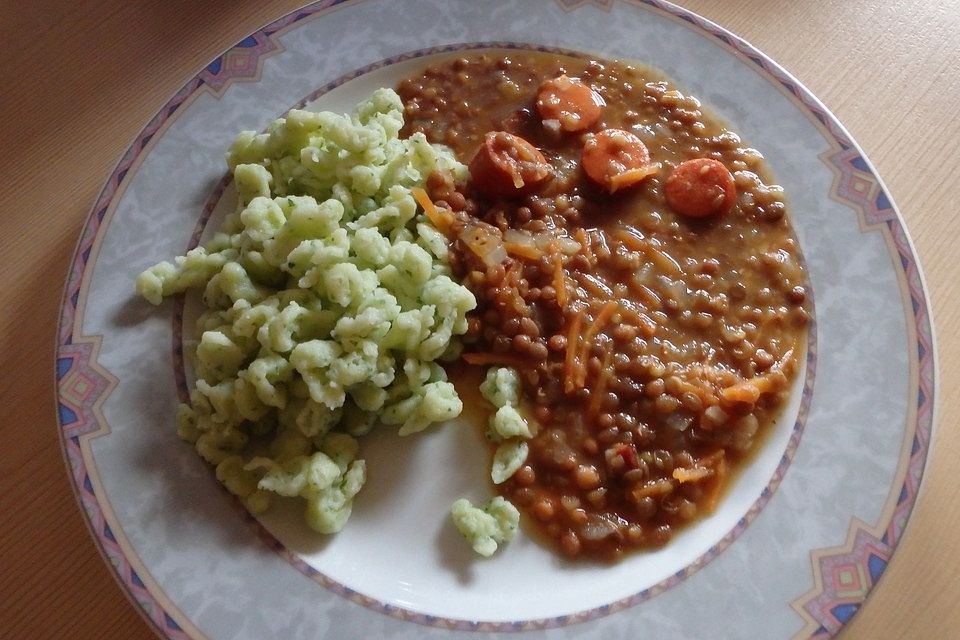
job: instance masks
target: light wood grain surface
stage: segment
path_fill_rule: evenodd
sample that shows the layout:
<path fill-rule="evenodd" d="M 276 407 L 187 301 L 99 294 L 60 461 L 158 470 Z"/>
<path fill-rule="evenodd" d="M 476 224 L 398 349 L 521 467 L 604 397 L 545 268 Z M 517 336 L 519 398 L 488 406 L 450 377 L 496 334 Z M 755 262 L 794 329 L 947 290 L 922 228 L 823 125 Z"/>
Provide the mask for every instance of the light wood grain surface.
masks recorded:
<path fill-rule="evenodd" d="M 49 0 L 38 2 L 0 1 L 0 254 L 0 361 L 7 372 L 0 380 L 0 631 L 4 638 L 150 638 L 152 632 L 118 587 L 90 537 L 72 493 L 60 451 L 54 409 L 54 344 L 61 292 L 71 253 L 86 216 L 110 170 L 142 127 L 164 102 L 205 64 L 257 28 L 299 6 L 299 0 Z M 960 376 L 953 366 L 960 351 L 960 308 L 955 302 L 960 284 L 955 247 L 960 233 L 960 153 L 960 0 L 819 0 L 689 0 L 679 3 L 739 34 L 779 62 L 812 90 L 845 124 L 877 167 L 908 223 L 926 274 L 940 344 L 939 425 L 921 496 L 901 545 L 880 584 L 843 637 L 872 639 L 960 637 L 960 491 L 955 470 L 960 454 Z"/>

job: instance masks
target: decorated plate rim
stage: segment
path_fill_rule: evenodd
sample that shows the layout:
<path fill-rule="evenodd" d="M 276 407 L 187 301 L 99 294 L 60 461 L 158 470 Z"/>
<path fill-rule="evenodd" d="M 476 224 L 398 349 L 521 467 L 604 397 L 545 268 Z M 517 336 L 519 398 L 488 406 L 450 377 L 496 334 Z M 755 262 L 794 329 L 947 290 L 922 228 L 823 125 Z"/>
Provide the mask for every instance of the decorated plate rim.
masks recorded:
<path fill-rule="evenodd" d="M 733 54 L 754 64 L 754 69 L 783 93 L 814 123 L 834 148 L 820 157 L 835 174 L 830 196 L 857 211 L 862 232 L 880 230 L 895 264 L 912 347 L 910 389 L 917 401 L 910 408 L 904 446 L 894 483 L 879 522 L 872 526 L 854 518 L 844 545 L 811 551 L 815 587 L 791 604 L 806 623 L 798 636 L 830 638 L 857 612 L 882 574 L 903 533 L 918 494 L 929 451 L 937 400 L 935 341 L 923 275 L 902 218 L 873 167 L 840 123 L 808 89 L 760 51 L 721 27 L 682 8 L 660 0 L 620 0 L 626 4 L 652 10 L 721 41 Z M 71 485 L 96 543 L 124 591 L 156 632 L 170 638 L 202 637 L 202 633 L 168 600 L 125 539 L 120 524 L 101 488 L 86 441 L 109 431 L 100 408 L 118 380 L 96 362 L 101 336 L 83 336 L 80 331 L 89 275 L 115 203 L 151 146 L 150 141 L 175 119 L 178 109 L 206 89 L 220 96 L 233 82 L 257 80 L 265 56 L 283 49 L 274 38 L 305 19 L 318 17 L 330 10 L 363 0 L 322 0 L 287 15 L 256 31 L 207 65 L 175 94 L 141 131 L 112 172 L 87 219 L 75 250 L 63 296 L 56 348 L 57 416 L 62 450 L 72 479 Z M 422 624 L 466 631 L 526 631 L 582 622 L 632 606 L 666 589 L 704 565 L 740 534 L 742 522 L 716 545 L 677 574 L 652 587 L 610 605 L 562 617 L 511 623 L 447 620 L 380 603 L 328 579 L 318 581 L 348 599 L 391 616 Z M 827 581 L 828 569 L 840 559 L 862 565 L 871 583 L 859 599 L 838 593 Z M 518 43 L 461 43 L 412 52 L 366 66 L 329 83 L 307 97 L 303 103 L 360 74 L 406 58 L 480 47 L 518 47 Z M 767 489 L 776 487 L 797 444 L 811 391 L 817 330 L 811 325 L 808 352 L 808 370 L 803 403 L 787 449 Z M 262 539 L 301 571 L 316 578 L 323 575 L 299 559 L 257 523 Z M 569 11 L 590 3 L 609 8 L 615 0 L 554 0 Z M 77 402 L 76 381 L 94 389 Z M 871 188 L 858 190 L 849 188 L 854 179 L 866 180 Z M 770 496 L 764 495 L 749 510 L 754 516 Z M 246 64 L 226 64 L 232 57 L 244 56 Z"/>

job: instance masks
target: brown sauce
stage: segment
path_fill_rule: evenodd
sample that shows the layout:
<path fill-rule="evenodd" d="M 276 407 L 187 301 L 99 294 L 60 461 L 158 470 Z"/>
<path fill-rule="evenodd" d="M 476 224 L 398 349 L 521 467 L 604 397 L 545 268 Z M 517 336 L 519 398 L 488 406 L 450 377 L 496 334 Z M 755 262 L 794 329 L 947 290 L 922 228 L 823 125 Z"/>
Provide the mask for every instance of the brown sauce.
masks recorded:
<path fill-rule="evenodd" d="M 664 545 L 678 529 L 715 508 L 733 472 L 747 462 L 783 407 L 805 345 L 808 316 L 806 279 L 781 188 L 774 185 L 760 153 L 744 145 L 738 136 L 654 70 L 635 65 L 530 52 L 514 51 L 468 55 L 439 62 L 397 87 L 406 108 L 406 133 L 423 132 L 430 141 L 449 145 L 465 164 L 473 159 L 488 132 L 501 130 L 530 142 L 550 165 L 551 177 L 510 197 L 438 174 L 430 178 L 427 191 L 437 206 L 454 212 L 451 256 L 455 271 L 478 297 L 466 350 L 487 362 L 517 367 L 523 381 L 525 410 L 538 427 L 525 465 L 496 489 L 520 508 L 534 525 L 566 555 L 611 560 L 630 550 Z M 719 161 L 732 175 L 737 197 L 723 213 L 694 219 L 674 212 L 665 195 L 666 180 L 680 163 L 701 157 Z M 607 128 L 627 130 L 641 140 L 649 152 L 650 175 L 628 189 L 611 193 L 584 174 L 581 159 L 585 145 Z M 578 79 L 598 93 L 604 105 L 599 120 L 580 132 L 545 125 L 535 106 L 541 84 L 564 74 Z M 506 259 L 488 260 L 472 238 L 478 233 L 508 249 Z"/>

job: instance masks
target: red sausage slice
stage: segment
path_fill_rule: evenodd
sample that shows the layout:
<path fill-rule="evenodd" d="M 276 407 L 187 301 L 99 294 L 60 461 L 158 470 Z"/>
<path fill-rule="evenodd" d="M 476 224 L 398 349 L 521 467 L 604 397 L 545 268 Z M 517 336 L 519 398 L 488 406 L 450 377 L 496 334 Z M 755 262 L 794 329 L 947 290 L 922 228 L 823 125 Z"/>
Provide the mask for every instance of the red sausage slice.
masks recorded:
<path fill-rule="evenodd" d="M 581 158 L 581 165 L 585 173 L 594 183 L 612 193 L 618 190 L 637 184 L 657 171 L 657 167 L 651 164 L 648 150 L 642 141 L 635 135 L 627 131 L 616 129 L 605 129 L 591 138 L 585 143 Z"/>
<path fill-rule="evenodd" d="M 664 190 L 667 203 L 675 212 L 688 217 L 702 217 L 728 213 L 736 203 L 736 192 L 734 178 L 728 169 L 716 159 L 700 158 L 686 161 L 674 168 L 665 184 Z"/>
<path fill-rule="evenodd" d="M 487 132 L 480 148 L 469 165 L 469 169 L 474 185 L 481 193 L 493 197 L 510 197 L 527 194 L 552 175 L 552 168 L 540 151 L 530 143 L 522 138 L 503 131 Z"/>
<path fill-rule="evenodd" d="M 579 79 L 562 75 L 556 78 L 545 81 L 540 87 L 536 102 L 537 112 L 543 120 L 556 120 L 563 131 L 572 132 L 585 130 L 592 126 L 600 119 L 604 102 L 600 95 Z"/>

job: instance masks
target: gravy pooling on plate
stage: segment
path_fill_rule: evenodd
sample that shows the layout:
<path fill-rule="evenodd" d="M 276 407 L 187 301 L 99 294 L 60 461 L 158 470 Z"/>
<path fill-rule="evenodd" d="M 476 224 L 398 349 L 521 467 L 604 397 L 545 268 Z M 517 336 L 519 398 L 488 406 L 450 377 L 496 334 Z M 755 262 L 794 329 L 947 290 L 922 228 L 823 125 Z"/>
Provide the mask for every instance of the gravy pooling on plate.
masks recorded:
<path fill-rule="evenodd" d="M 630 550 L 664 545 L 680 527 L 715 509 L 732 474 L 746 462 L 783 407 L 805 346 L 808 317 L 806 278 L 786 211 L 783 189 L 772 183 L 761 154 L 655 71 L 636 65 L 531 52 L 469 54 L 439 62 L 398 85 L 406 116 L 405 133 L 424 132 L 430 141 L 447 144 L 471 168 L 472 180 L 459 185 L 447 174 L 433 174 L 427 184 L 428 195 L 447 218 L 453 269 L 474 292 L 479 304 L 471 322 L 466 362 L 515 367 L 523 380 L 523 408 L 538 428 L 524 465 L 498 488 L 566 555 L 611 560 Z"/>

